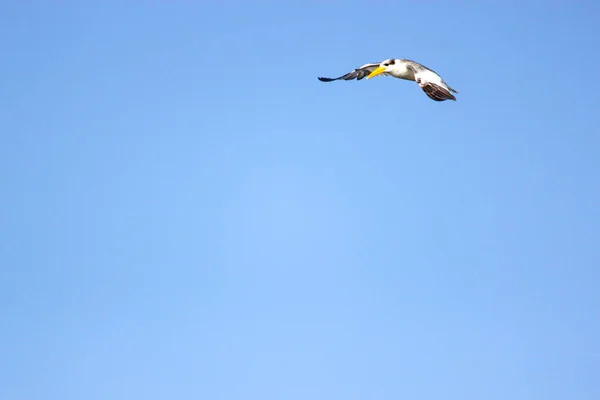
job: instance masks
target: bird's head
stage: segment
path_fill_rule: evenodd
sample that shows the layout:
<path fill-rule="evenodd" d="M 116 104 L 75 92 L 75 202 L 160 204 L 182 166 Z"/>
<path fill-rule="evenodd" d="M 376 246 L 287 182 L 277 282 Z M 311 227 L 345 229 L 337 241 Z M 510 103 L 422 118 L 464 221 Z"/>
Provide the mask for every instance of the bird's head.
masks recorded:
<path fill-rule="evenodd" d="M 395 67 L 396 63 L 396 59 L 387 59 L 380 63 L 379 67 L 372 71 L 367 77 L 367 79 L 373 78 L 374 77 L 383 73 L 392 71 Z"/>

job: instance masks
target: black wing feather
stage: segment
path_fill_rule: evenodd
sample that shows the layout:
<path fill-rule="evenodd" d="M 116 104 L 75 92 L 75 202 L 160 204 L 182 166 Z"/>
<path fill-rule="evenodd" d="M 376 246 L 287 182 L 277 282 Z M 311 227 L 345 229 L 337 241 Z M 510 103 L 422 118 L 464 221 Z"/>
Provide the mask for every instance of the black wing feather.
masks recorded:
<path fill-rule="evenodd" d="M 420 85 L 423 90 L 427 95 L 427 96 L 436 101 L 452 100 L 456 101 L 455 96 L 451 92 L 444 88 L 434 84 L 428 82 Z"/>
<path fill-rule="evenodd" d="M 319 80 L 323 82 L 330 82 L 338 80 L 360 80 L 366 77 L 380 65 L 379 63 L 375 63 L 371 64 L 368 64 L 362 67 L 354 69 L 354 70 L 346 74 L 336 78 L 318 77 Z"/>

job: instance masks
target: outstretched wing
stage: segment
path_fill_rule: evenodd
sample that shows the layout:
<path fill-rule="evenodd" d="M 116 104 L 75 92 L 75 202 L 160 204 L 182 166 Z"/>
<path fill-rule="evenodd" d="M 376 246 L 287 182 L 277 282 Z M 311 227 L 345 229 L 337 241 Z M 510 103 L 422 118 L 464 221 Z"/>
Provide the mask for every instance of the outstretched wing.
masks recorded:
<path fill-rule="evenodd" d="M 357 68 L 350 72 L 346 74 L 336 78 L 317 77 L 321 82 L 329 82 L 337 80 L 360 80 L 366 77 L 373 71 L 379 67 L 380 63 L 373 63 L 371 64 L 367 64 L 361 67 Z"/>
<path fill-rule="evenodd" d="M 427 96 L 436 101 L 452 100 L 456 101 L 456 97 L 451 92 L 459 93 L 444 82 L 441 76 L 434 71 L 418 63 L 410 61 L 407 65 L 407 68 L 411 69 L 414 73 L 415 80 L 427 95 Z"/>

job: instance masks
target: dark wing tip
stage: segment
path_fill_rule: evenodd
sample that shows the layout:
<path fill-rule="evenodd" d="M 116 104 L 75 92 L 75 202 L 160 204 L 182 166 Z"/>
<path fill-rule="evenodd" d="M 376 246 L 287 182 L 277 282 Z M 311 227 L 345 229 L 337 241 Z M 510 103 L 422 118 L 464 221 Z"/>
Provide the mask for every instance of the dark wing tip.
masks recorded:
<path fill-rule="evenodd" d="M 318 77 L 318 80 L 322 82 L 330 82 L 335 80 L 335 79 L 324 77 Z"/>

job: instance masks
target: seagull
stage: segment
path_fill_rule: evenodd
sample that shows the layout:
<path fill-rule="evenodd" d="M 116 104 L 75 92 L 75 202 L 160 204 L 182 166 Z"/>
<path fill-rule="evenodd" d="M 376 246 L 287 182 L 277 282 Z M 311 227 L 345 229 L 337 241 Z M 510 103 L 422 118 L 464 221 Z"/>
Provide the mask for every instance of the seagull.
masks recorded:
<path fill-rule="evenodd" d="M 378 63 L 366 64 L 348 73 L 337 78 L 333 78 L 317 77 L 321 82 L 329 82 L 337 80 L 360 80 L 364 78 L 370 79 L 378 75 L 388 75 L 400 79 L 416 81 L 427 96 L 436 101 L 457 100 L 451 92 L 458 93 L 455 89 L 451 88 L 436 72 L 416 62 L 406 59 L 388 59 Z"/>

